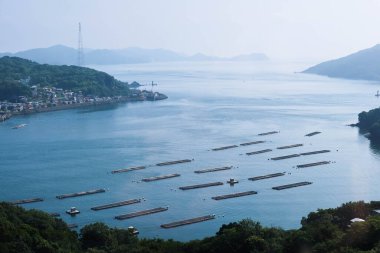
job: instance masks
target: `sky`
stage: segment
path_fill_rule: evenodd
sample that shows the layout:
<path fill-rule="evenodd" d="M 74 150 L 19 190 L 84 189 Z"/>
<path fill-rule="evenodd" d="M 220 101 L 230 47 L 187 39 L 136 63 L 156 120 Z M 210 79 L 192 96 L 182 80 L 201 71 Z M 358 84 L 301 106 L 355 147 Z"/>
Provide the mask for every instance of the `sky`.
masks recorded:
<path fill-rule="evenodd" d="M 78 39 L 78 21 L 82 24 L 83 43 L 85 48 L 112 49 L 135 47 L 168 49 L 189 55 L 197 53 L 219 56 L 229 56 L 257 52 L 266 53 L 270 58 L 296 60 L 324 60 L 340 57 L 380 43 L 380 0 L 133 0 L 0 0 L 0 52 L 11 52 L 60 44 L 77 48 Z"/>

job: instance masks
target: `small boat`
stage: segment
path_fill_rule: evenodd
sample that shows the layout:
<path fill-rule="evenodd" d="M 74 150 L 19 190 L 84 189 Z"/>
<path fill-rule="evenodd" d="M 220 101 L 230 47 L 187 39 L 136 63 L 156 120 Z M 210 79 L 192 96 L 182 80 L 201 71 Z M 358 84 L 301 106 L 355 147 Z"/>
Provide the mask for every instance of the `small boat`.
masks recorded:
<path fill-rule="evenodd" d="M 231 178 L 226 182 L 229 183 L 231 185 L 233 185 L 237 183 L 239 183 L 239 181 L 232 178 Z"/>
<path fill-rule="evenodd" d="M 138 235 L 139 233 L 139 232 L 135 227 L 131 226 L 130 226 L 126 229 L 133 235 Z"/>
<path fill-rule="evenodd" d="M 28 125 L 26 124 L 19 124 L 21 125 L 17 125 L 13 127 L 11 128 L 13 129 L 17 129 L 22 128 Z"/>
<path fill-rule="evenodd" d="M 66 210 L 66 213 L 72 215 L 73 216 L 80 213 L 81 212 L 77 209 L 75 208 L 77 207 L 72 207 L 68 210 Z"/>
<path fill-rule="evenodd" d="M 379 89 L 375 95 L 377 97 L 379 97 L 380 96 Z"/>

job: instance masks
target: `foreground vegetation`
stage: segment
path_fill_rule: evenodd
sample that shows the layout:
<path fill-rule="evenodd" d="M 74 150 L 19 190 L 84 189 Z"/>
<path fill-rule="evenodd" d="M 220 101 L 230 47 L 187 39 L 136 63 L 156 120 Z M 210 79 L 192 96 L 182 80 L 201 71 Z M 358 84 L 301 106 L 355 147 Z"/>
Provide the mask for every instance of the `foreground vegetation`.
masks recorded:
<path fill-rule="evenodd" d="M 337 253 L 371 253 L 380 252 L 380 216 L 372 215 L 373 210 L 380 207 L 380 202 L 365 203 L 361 202 L 350 202 L 337 208 L 321 210 L 311 213 L 301 221 L 301 228 L 294 230 L 284 230 L 280 228 L 264 227 L 250 219 L 223 225 L 215 235 L 205 239 L 186 242 L 179 242 L 172 240 L 150 239 L 140 239 L 130 234 L 129 230 L 111 228 L 102 223 L 96 223 L 85 226 L 81 229 L 79 234 L 70 230 L 62 220 L 54 218 L 43 212 L 34 210 L 27 211 L 22 208 L 5 203 L 0 203 L 0 253 L 28 253 L 32 252 L 45 253 L 55 252 L 64 253 L 68 252 L 87 253 L 103 253 L 107 252 L 114 253 L 132 252 L 137 253 L 144 252 L 167 253 L 224 253 L 244 252 L 259 253 L 304 253 L 311 252 L 324 253 L 328 252 Z M 350 223 L 352 218 L 363 218 L 365 222 Z"/>
<path fill-rule="evenodd" d="M 376 108 L 367 112 L 363 111 L 358 116 L 359 121 L 356 125 L 364 132 L 368 132 L 370 135 L 370 139 L 380 141 L 380 108 Z"/>

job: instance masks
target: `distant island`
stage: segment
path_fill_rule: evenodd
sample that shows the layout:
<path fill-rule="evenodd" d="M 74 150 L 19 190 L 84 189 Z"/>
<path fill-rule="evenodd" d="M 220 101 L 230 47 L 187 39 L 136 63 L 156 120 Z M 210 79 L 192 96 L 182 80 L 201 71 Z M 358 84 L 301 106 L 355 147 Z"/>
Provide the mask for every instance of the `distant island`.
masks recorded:
<path fill-rule="evenodd" d="M 358 126 L 362 132 L 370 134 L 367 136 L 372 140 L 376 141 L 380 141 L 380 108 L 376 108 L 371 110 L 367 112 L 364 111 L 359 114 L 358 117 L 359 122 L 357 124 L 353 124 L 353 126 Z"/>
<path fill-rule="evenodd" d="M 124 64 L 146 63 L 153 62 L 168 62 L 191 61 L 264 61 L 269 59 L 265 54 L 259 53 L 255 53 L 235 56 L 233 57 L 221 57 L 209 56 L 202 54 L 197 54 L 189 56 L 172 51 L 163 49 L 147 49 L 132 47 L 132 48 L 109 50 L 111 49 L 84 49 L 84 61 L 86 65 L 96 64 L 97 65 Z M 46 48 L 39 48 L 13 53 L 0 53 L 0 56 L 9 56 L 18 57 L 31 60 L 43 64 L 66 65 L 73 65 L 77 64 L 77 57 L 78 51 L 73 48 L 61 45 L 57 45 Z"/>
<path fill-rule="evenodd" d="M 309 68 L 303 71 L 303 73 L 308 73 L 321 75 L 331 77 L 348 79 L 361 80 L 380 81 L 380 44 L 379 44 L 371 48 L 362 50 L 353 54 L 337 59 L 324 62 Z"/>
<path fill-rule="evenodd" d="M 74 66 L 59 66 L 55 65 L 41 64 L 23 58 L 3 56 L 0 60 L 0 121 L 4 121 L 13 115 L 73 108 L 92 105 L 110 104 L 133 101 L 156 100 L 160 100 L 168 98 L 163 94 L 145 90 L 133 89 L 140 86 L 136 81 L 130 84 L 118 80 L 106 73 L 89 68 Z"/>

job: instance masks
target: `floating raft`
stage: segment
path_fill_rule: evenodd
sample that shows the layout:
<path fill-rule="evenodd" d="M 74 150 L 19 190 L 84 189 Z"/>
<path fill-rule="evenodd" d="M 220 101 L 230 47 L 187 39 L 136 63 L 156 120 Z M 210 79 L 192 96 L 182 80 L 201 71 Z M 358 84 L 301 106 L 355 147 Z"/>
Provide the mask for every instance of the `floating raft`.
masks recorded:
<path fill-rule="evenodd" d="M 268 135 L 279 133 L 278 131 L 269 131 L 271 132 L 267 132 L 258 134 L 259 136 L 263 136 Z"/>
<path fill-rule="evenodd" d="M 179 175 L 181 174 L 167 174 L 169 175 L 164 175 L 160 176 L 152 177 L 142 179 L 142 181 L 146 182 L 150 182 L 160 180 L 172 178 L 181 176 Z"/>
<path fill-rule="evenodd" d="M 182 159 L 184 160 L 169 161 L 167 162 L 157 163 L 156 166 L 164 166 L 178 164 L 183 163 L 187 163 L 193 161 L 189 159 Z"/>
<path fill-rule="evenodd" d="M 292 158 L 301 156 L 299 155 L 301 154 L 291 154 L 293 155 L 288 155 L 284 156 L 276 157 L 271 158 L 271 160 L 280 160 Z"/>
<path fill-rule="evenodd" d="M 265 149 L 263 150 L 262 150 L 251 152 L 246 153 L 246 155 L 254 155 L 264 153 L 273 151 L 270 149 Z"/>
<path fill-rule="evenodd" d="M 251 195 L 257 194 L 257 192 L 255 191 L 245 191 L 247 192 L 242 192 L 231 194 L 223 195 L 212 197 L 212 199 L 217 200 L 222 200 L 226 199 L 239 197 Z"/>
<path fill-rule="evenodd" d="M 78 225 L 76 224 L 69 224 L 66 226 L 70 229 L 73 229 L 78 227 Z"/>
<path fill-rule="evenodd" d="M 214 172 L 218 171 L 229 170 L 233 168 L 233 166 L 226 166 L 225 167 L 213 168 L 211 169 L 197 170 L 193 172 L 199 174 L 205 173 Z"/>
<path fill-rule="evenodd" d="M 237 148 L 239 146 L 235 145 L 231 145 L 229 146 L 225 146 L 217 148 L 210 149 L 213 151 L 219 151 L 233 148 Z"/>
<path fill-rule="evenodd" d="M 160 212 L 167 211 L 168 209 L 167 207 L 163 208 L 164 207 L 161 207 L 157 208 L 151 209 L 135 212 L 123 215 L 115 216 L 115 219 L 119 220 L 123 220 L 133 218 L 135 217 L 147 215 Z"/>
<path fill-rule="evenodd" d="M 162 224 L 161 227 L 164 228 L 169 229 L 167 228 L 172 228 L 180 226 L 188 225 L 190 224 L 202 222 L 207 221 L 213 219 L 215 219 L 215 215 L 205 215 L 207 216 L 203 216 L 190 219 L 178 221 L 166 224 Z"/>
<path fill-rule="evenodd" d="M 129 205 L 137 203 L 139 203 L 142 201 L 139 199 L 132 199 L 130 200 L 129 200 L 118 202 L 113 203 L 99 206 L 93 207 L 90 209 L 96 211 L 107 209 L 118 207 L 122 206 Z"/>
<path fill-rule="evenodd" d="M 322 133 L 318 131 L 314 131 L 316 132 L 312 132 L 305 135 L 305 136 L 309 137 Z"/>
<path fill-rule="evenodd" d="M 210 183 L 194 185 L 189 186 L 179 187 L 179 189 L 184 190 L 188 190 L 202 188 L 210 187 L 215 186 L 223 185 L 223 183 L 221 182 L 212 182 L 214 183 Z"/>
<path fill-rule="evenodd" d="M 245 146 L 258 144 L 265 143 L 265 141 L 252 141 L 254 142 L 249 142 L 240 144 L 240 146 Z"/>
<path fill-rule="evenodd" d="M 144 169 L 147 167 L 145 166 L 139 166 L 135 167 L 132 167 L 123 169 L 115 170 L 111 171 L 112 174 L 119 173 L 127 172 L 132 171 Z"/>
<path fill-rule="evenodd" d="M 272 189 L 277 190 L 281 190 L 297 187 L 308 185 L 312 184 L 312 182 L 298 182 L 300 183 L 296 183 L 284 185 L 273 187 L 272 188 Z"/>
<path fill-rule="evenodd" d="M 274 173 L 272 174 L 271 174 L 260 176 L 249 178 L 248 179 L 248 180 L 255 181 L 266 179 L 277 177 L 286 175 L 284 174 L 286 173 Z"/>
<path fill-rule="evenodd" d="M 11 204 L 16 205 L 21 204 L 25 204 L 37 202 L 41 202 L 44 200 L 41 198 L 33 198 L 29 199 L 26 199 L 18 200 L 10 202 Z"/>
<path fill-rule="evenodd" d="M 303 168 L 317 166 L 322 165 L 329 164 L 332 162 L 328 161 L 323 161 L 319 162 L 311 163 L 298 165 L 295 167 L 299 168 Z"/>
<path fill-rule="evenodd" d="M 303 156 L 310 155 L 318 154 L 323 153 L 327 153 L 331 151 L 329 150 L 322 150 L 318 151 L 315 151 L 302 153 L 299 155 L 305 155 Z"/>
<path fill-rule="evenodd" d="M 107 190 L 103 189 L 95 189 L 97 190 L 92 190 L 86 191 L 75 193 L 65 194 L 56 196 L 57 199 L 63 199 L 67 198 L 83 196 L 88 195 L 100 193 L 103 193 Z"/>
<path fill-rule="evenodd" d="M 295 144 L 293 145 L 289 145 L 285 146 L 277 147 L 277 149 L 286 149 L 298 147 L 303 146 L 303 144 Z"/>

